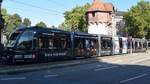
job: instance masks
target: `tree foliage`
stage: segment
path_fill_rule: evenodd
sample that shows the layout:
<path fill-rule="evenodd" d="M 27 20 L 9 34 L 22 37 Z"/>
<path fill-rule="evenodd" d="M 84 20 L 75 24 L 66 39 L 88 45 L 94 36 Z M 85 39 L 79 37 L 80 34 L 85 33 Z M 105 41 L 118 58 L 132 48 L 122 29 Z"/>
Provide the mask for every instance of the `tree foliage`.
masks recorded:
<path fill-rule="evenodd" d="M 21 26 L 22 25 L 22 21 L 21 17 L 17 14 L 13 14 L 11 17 L 11 21 L 15 27 L 16 28 Z"/>
<path fill-rule="evenodd" d="M 38 23 L 37 22 L 36 26 L 44 28 L 46 28 L 48 26 L 42 21 Z"/>
<path fill-rule="evenodd" d="M 31 22 L 28 18 L 24 18 L 23 23 L 23 25 L 27 27 L 31 26 Z"/>
<path fill-rule="evenodd" d="M 12 15 L 8 14 L 6 9 L 2 9 L 2 14 L 5 21 L 4 26 L 5 27 L 4 30 L 4 34 L 8 36 L 13 30 L 22 26 L 23 24 L 24 26 L 24 22 L 26 25 L 25 19 L 23 23 L 22 20 L 22 19 L 18 13 L 17 15 L 17 13 Z M 31 25 L 31 22 L 28 18 L 29 22 L 29 23 L 26 24 Z"/>
<path fill-rule="evenodd" d="M 9 35 L 14 29 L 22 27 L 26 27 L 31 26 L 31 22 L 30 19 L 26 18 L 23 19 L 23 21 L 19 14 L 17 14 L 17 13 L 12 15 L 8 14 L 6 9 L 4 7 L 2 10 L 2 14 L 5 21 L 4 26 L 5 27 L 3 31 L 3 34 L 7 35 L 5 36 L 9 36 Z M 40 22 L 36 24 L 38 25 L 37 26 L 43 27 L 47 27 L 45 23 L 44 22 Z"/>
<path fill-rule="evenodd" d="M 65 16 L 65 20 L 61 25 L 60 23 L 59 27 L 65 29 L 63 30 L 76 31 L 83 31 L 83 32 L 87 31 L 86 21 L 85 14 L 88 9 L 90 5 L 88 3 L 83 6 L 77 6 L 70 11 L 66 11 L 64 14 Z"/>
<path fill-rule="evenodd" d="M 145 38 L 150 38 L 150 33 L 149 35 L 150 31 L 150 2 L 148 2 L 143 0 L 139 2 L 138 3 L 138 4 L 132 7 L 131 6 L 131 10 L 130 8 L 129 11 L 125 14 L 125 18 L 124 18 L 126 22 L 127 26 L 127 30 L 129 35 L 133 37 L 142 38 L 147 37 Z"/>

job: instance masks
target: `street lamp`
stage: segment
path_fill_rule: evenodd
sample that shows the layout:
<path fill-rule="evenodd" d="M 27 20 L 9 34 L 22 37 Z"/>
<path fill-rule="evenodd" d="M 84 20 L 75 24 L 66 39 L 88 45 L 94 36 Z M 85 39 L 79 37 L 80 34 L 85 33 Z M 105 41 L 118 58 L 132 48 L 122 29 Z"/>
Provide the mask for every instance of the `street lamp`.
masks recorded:
<path fill-rule="evenodd" d="M 2 30 L 4 27 L 4 18 L 3 20 L 1 11 L 2 1 L 4 0 L 0 0 L 0 44 L 3 44 L 1 43 L 2 41 Z"/>

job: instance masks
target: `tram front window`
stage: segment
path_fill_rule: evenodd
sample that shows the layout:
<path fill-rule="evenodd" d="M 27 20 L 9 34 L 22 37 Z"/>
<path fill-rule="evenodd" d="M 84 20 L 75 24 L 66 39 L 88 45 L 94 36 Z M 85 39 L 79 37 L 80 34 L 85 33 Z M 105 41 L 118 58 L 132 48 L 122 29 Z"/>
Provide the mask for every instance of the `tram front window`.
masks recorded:
<path fill-rule="evenodd" d="M 14 47 L 14 46 L 16 42 L 16 40 L 20 33 L 18 32 L 14 32 L 10 37 L 8 42 L 6 46 L 9 47 Z"/>
<path fill-rule="evenodd" d="M 25 31 L 21 36 L 18 41 L 17 48 L 17 49 L 21 49 L 26 50 L 27 48 L 27 50 L 32 48 L 33 36 L 33 32 L 31 31 Z"/>

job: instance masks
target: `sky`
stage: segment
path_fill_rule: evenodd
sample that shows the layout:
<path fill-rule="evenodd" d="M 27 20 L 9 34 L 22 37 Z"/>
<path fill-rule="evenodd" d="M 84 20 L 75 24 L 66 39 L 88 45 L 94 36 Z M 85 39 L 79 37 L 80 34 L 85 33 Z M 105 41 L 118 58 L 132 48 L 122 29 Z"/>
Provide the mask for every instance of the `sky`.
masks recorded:
<path fill-rule="evenodd" d="M 12 14 L 16 13 L 20 15 L 23 18 L 29 18 L 31 21 L 33 26 L 34 25 L 41 21 L 45 22 L 49 27 L 53 25 L 57 26 L 63 22 L 65 20 L 64 17 L 63 13 L 66 11 L 68 11 L 77 6 L 81 6 L 85 4 L 85 3 L 89 3 L 92 4 L 93 0 L 4 0 L 2 4 L 2 8 L 6 8 L 8 12 L 8 14 Z M 134 5 L 136 5 L 139 0 L 102 0 L 102 1 L 107 3 L 108 2 L 112 3 L 118 11 L 126 11 L 131 7 Z M 146 1 L 150 1 L 150 0 L 146 0 Z"/>

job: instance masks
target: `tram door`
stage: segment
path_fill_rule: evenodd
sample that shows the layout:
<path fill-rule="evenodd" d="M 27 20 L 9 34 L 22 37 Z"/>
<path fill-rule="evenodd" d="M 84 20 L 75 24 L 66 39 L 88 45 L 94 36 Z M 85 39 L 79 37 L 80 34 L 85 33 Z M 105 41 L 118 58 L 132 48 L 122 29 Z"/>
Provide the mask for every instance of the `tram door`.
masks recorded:
<path fill-rule="evenodd" d="M 119 37 L 113 37 L 113 55 L 120 54 L 120 50 L 119 41 Z"/>
<path fill-rule="evenodd" d="M 111 45 L 113 45 L 112 42 L 112 37 L 103 36 L 99 37 L 102 39 L 100 39 L 101 47 L 101 51 L 100 51 L 102 56 L 111 55 L 112 53 L 113 46 Z"/>
<path fill-rule="evenodd" d="M 134 47 L 133 43 L 133 39 L 132 38 L 128 38 L 127 41 L 127 46 L 128 52 L 126 53 L 132 53 L 133 51 L 133 45 Z"/>
<path fill-rule="evenodd" d="M 85 41 L 86 53 L 85 53 L 87 57 L 98 56 L 98 48 L 99 44 L 98 46 L 98 40 L 96 39 L 86 39 Z"/>
<path fill-rule="evenodd" d="M 128 49 L 128 45 L 127 38 L 125 37 L 120 37 L 119 42 L 120 40 L 119 44 L 120 42 L 120 53 L 125 54 L 127 53 Z"/>
<path fill-rule="evenodd" d="M 75 53 L 75 57 L 84 57 L 85 55 L 85 38 L 80 38 L 76 37 L 75 39 L 74 37 L 74 43 Z"/>
<path fill-rule="evenodd" d="M 47 35 L 43 35 L 42 33 L 37 33 L 34 38 L 34 47 L 36 51 L 35 55 L 36 53 L 36 61 L 39 62 L 45 62 L 46 61 L 45 56 L 45 54 L 44 54 L 47 50 L 46 49 L 47 45 L 46 47 L 47 42 L 46 44 L 47 40 Z"/>

